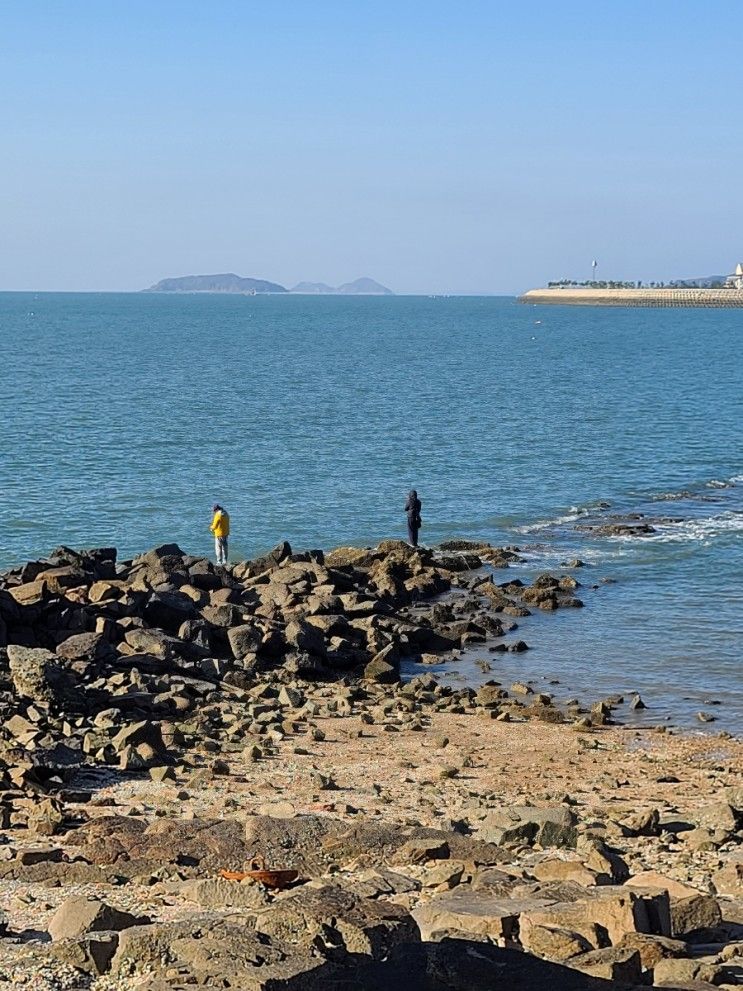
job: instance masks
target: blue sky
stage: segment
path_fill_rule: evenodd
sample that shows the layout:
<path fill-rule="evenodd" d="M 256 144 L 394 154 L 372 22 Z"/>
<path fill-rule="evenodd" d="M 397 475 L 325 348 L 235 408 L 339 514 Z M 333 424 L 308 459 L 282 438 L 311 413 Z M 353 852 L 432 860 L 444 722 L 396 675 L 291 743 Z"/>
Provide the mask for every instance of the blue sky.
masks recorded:
<path fill-rule="evenodd" d="M 605 277 L 661 279 L 726 272 L 743 255 L 739 27 L 735 4 L 661 1 L 612 3 L 386 2 L 138 2 L 4 0 L 0 7 L 0 290 L 138 290 L 164 276 L 231 271 L 291 284 L 303 279 L 338 283 L 367 274 L 402 292 L 460 290 L 514 292 L 561 276 L 588 277 L 595 256 Z"/>

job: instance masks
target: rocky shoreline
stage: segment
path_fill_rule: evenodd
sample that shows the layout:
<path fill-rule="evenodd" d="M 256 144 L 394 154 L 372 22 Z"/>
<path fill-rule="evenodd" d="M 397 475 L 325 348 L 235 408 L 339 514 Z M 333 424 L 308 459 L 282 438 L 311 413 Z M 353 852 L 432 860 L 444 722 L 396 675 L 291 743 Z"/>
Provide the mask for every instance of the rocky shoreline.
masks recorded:
<path fill-rule="evenodd" d="M 261 559 L 220 569 L 169 544 L 122 563 L 111 548 L 78 553 L 67 548 L 0 576 L 0 879 L 0 986 L 63 989 L 192 988 L 308 989 L 320 987 L 458 989 L 503 988 L 733 987 L 743 974 L 743 747 L 735 739 L 695 738 L 609 726 L 618 698 L 562 706 L 524 682 L 455 689 L 431 676 L 427 666 L 478 644 L 486 654 L 528 649 L 520 628 L 532 611 L 580 607 L 579 582 L 571 572 L 496 583 L 492 572 L 518 559 L 518 550 L 454 541 L 434 552 L 387 540 L 375 548 L 294 553 L 285 542 Z M 255 858 L 297 875 L 284 891 L 242 876 Z M 403 682 L 400 665 L 420 664 L 420 673 Z"/>

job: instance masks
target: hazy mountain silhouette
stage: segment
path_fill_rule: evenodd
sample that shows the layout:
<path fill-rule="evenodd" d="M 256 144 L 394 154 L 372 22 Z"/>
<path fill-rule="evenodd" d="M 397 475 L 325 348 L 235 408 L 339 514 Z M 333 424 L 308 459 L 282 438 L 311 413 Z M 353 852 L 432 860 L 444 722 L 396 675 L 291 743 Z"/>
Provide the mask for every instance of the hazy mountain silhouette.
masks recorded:
<path fill-rule="evenodd" d="M 304 281 L 299 283 L 289 291 L 293 293 L 306 294 L 334 294 L 338 291 L 333 287 L 325 283 L 319 282 L 308 282 Z"/>
<path fill-rule="evenodd" d="M 162 279 L 144 292 L 180 292 L 239 293 L 286 293 L 287 289 L 282 285 L 265 280 L 240 277 L 233 273 L 210 275 L 197 275 Z"/>
<path fill-rule="evenodd" d="M 389 295 L 393 295 L 393 291 L 372 279 L 367 277 L 363 277 L 342 285 L 338 287 L 337 292 L 345 295 L 358 294 Z"/>
<path fill-rule="evenodd" d="M 393 295 L 391 290 L 372 279 L 364 277 L 342 285 L 336 288 L 321 282 L 300 282 L 291 291 L 282 285 L 265 280 L 241 277 L 233 273 L 209 275 L 195 275 L 162 279 L 144 291 L 148 292 L 189 293 L 199 292 L 212 293 L 238 293 L 251 294 L 276 293 L 319 294 L 362 295 Z"/>

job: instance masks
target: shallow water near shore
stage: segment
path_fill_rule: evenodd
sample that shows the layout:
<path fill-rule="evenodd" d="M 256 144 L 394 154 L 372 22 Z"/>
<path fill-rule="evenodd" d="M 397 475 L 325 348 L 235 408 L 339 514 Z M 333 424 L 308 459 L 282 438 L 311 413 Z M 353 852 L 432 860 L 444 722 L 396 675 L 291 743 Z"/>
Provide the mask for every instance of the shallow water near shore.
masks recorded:
<path fill-rule="evenodd" d="M 743 325 L 739 311 L 604 309 L 524 306 L 509 298 L 344 298 L 38 294 L 0 294 L 0 568 L 48 553 L 55 545 L 116 545 L 123 557 L 172 539 L 194 554 L 209 554 L 209 509 L 216 498 L 232 511 L 232 558 L 252 555 L 287 537 L 296 547 L 373 544 L 385 536 L 404 536 L 403 500 L 412 484 L 422 494 L 425 542 L 464 537 L 520 546 L 527 562 L 496 574 L 496 580 L 529 576 L 578 556 L 587 566 L 575 571 L 587 608 L 525 618 L 518 631 L 533 649 L 517 656 L 471 650 L 445 674 L 468 681 L 534 679 L 541 687 L 590 700 L 612 692 L 640 691 L 649 708 L 633 718 L 704 729 L 695 716 L 701 709 L 717 717 L 707 728 L 743 732 Z M 605 524 L 638 512 L 662 520 L 647 537 L 606 537 L 577 527 Z M 493 671 L 485 676 L 473 662 L 488 659 Z"/>

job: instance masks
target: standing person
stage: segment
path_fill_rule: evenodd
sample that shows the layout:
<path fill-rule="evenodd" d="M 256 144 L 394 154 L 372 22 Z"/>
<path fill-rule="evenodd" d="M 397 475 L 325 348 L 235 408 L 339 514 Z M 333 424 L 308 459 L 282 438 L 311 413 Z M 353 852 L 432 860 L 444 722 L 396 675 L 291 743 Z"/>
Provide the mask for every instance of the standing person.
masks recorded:
<path fill-rule="evenodd" d="M 414 488 L 409 493 L 405 506 L 405 511 L 407 515 L 407 520 L 409 543 L 414 547 L 418 547 L 418 535 L 422 522 L 420 513 L 422 504 Z"/>
<path fill-rule="evenodd" d="M 213 509 L 213 518 L 210 528 L 215 538 L 215 546 L 216 564 L 225 566 L 228 562 L 228 538 L 230 531 L 230 522 L 229 515 L 223 507 L 218 504 L 214 504 Z"/>

